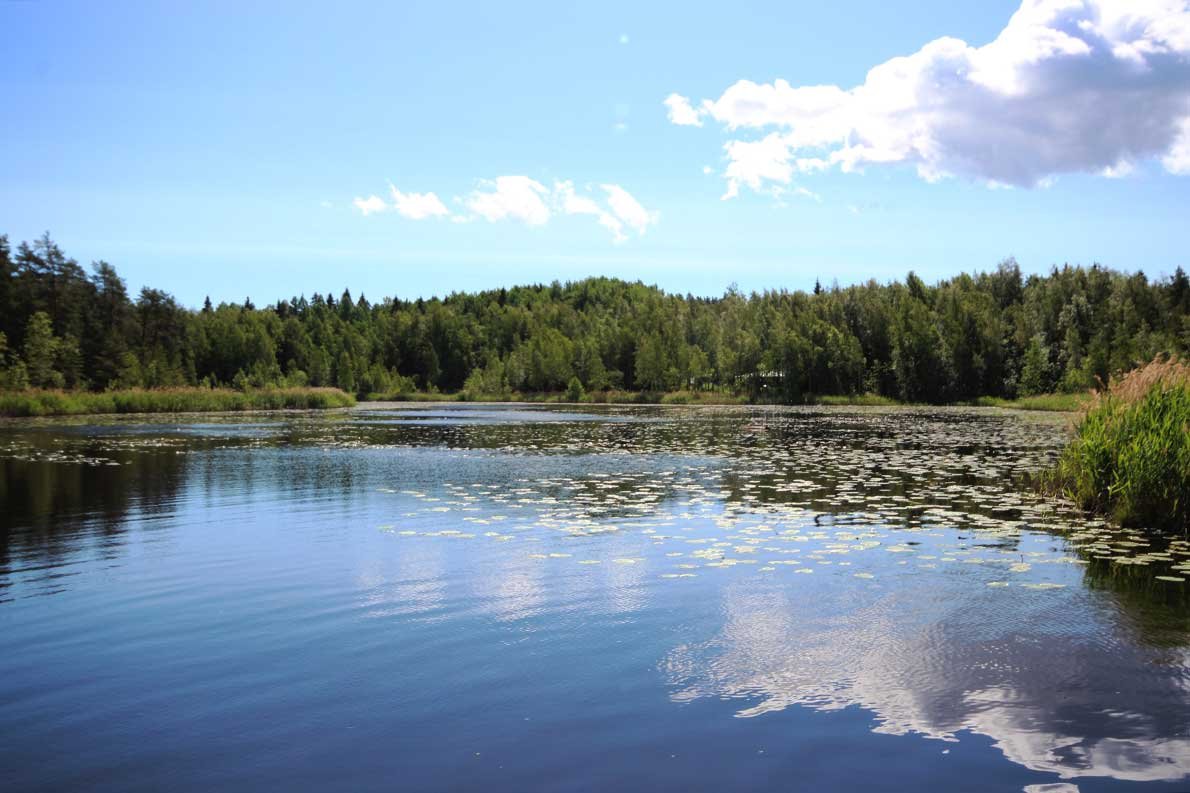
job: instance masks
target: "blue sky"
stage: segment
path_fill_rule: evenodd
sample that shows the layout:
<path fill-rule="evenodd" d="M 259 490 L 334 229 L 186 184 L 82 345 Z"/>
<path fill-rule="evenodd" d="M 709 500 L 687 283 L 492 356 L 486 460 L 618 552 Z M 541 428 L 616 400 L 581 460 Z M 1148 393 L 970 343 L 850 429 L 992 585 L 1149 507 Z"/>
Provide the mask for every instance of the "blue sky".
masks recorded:
<path fill-rule="evenodd" d="M 327 290 L 408 297 L 600 274 L 642 279 L 682 293 L 719 294 L 732 281 L 747 290 L 900 278 L 911 268 L 931 280 L 1015 256 L 1027 272 L 1068 261 L 1162 274 L 1188 262 L 1185 227 L 1190 188 L 1175 129 L 1190 108 L 1181 31 L 1153 34 L 1155 21 L 1180 20 L 1179 3 L 1155 1 L 1143 36 L 1163 36 L 1164 55 L 1126 77 L 1147 90 L 1139 106 L 1113 92 L 1124 57 L 1065 61 L 1022 56 L 1023 47 L 989 56 L 953 48 L 913 66 L 934 82 L 930 101 L 947 109 L 908 131 L 888 128 L 875 100 L 846 96 L 874 67 L 949 36 L 979 48 L 1002 35 L 1020 2 L 678 3 L 398 3 L 338 4 L 1 2 L 0 230 L 15 242 L 48 231 L 79 261 L 110 260 L 135 289 L 147 283 L 171 291 L 187 304 L 251 297 L 258 302 Z M 741 161 L 744 185 L 726 201 L 731 140 L 759 141 L 769 134 L 783 136 L 774 161 Z M 758 106 L 744 81 L 771 87 L 778 79 L 795 86 L 839 86 L 838 113 L 809 108 L 801 93 L 768 92 Z M 517 176 L 538 196 L 549 217 L 518 214 L 492 179 Z M 936 77 L 960 61 L 981 74 L 980 90 L 939 88 Z M 389 184 L 416 202 L 434 193 L 434 214 L 416 220 L 398 212 Z M 673 124 L 662 101 L 675 93 L 690 104 L 692 124 Z M 1029 30 L 1085 30 L 1051 14 Z M 625 191 L 635 204 L 617 213 L 605 184 Z M 1139 34 L 1104 22 L 1100 43 Z M 850 165 L 779 167 L 828 159 L 833 151 Z M 365 215 L 354 202 L 373 196 L 385 207 Z M 1118 154 L 1124 176 L 1101 175 Z M 584 205 L 565 205 L 564 182 Z M 1063 97 L 1078 95 L 1080 109 L 1062 107 Z M 1006 62 L 1016 84 L 997 77 Z"/>

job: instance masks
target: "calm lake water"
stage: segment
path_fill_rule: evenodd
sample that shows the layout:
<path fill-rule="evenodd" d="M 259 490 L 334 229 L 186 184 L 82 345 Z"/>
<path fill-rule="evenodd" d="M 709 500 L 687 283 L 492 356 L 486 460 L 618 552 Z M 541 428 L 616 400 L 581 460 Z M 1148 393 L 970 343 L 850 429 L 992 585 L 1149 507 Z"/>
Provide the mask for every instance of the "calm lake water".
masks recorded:
<path fill-rule="evenodd" d="M 1117 791 L 1190 789 L 1190 582 L 1190 545 L 1125 534 L 1032 493 L 1028 475 L 1049 466 L 1068 435 L 1065 417 L 976 410 L 596 408 L 392 405 L 336 413 L 26 421 L 0 424 L 0 790 L 770 790 Z"/>

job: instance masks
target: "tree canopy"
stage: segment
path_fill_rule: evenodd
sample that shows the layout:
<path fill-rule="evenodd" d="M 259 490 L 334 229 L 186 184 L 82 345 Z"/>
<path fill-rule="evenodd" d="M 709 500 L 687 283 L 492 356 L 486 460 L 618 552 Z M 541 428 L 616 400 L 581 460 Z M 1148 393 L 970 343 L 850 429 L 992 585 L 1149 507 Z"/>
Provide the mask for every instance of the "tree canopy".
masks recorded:
<path fill-rule="evenodd" d="M 989 272 L 961 274 L 930 286 L 912 272 L 899 282 L 744 294 L 733 287 L 718 298 L 673 295 L 642 283 L 603 278 L 457 294 L 426 300 L 354 298 L 350 291 L 294 297 L 258 307 L 250 300 L 188 309 L 162 290 L 146 287 L 133 297 L 113 266 L 100 260 L 87 272 L 47 236 L 14 247 L 0 235 L 0 385 L 7 388 L 60 387 L 100 390 L 119 387 L 329 385 L 362 395 L 423 389 L 495 395 L 515 391 L 591 392 L 614 388 L 645 390 L 727 388 L 758 398 L 795 402 L 817 395 L 869 392 L 911 401 L 938 402 L 1088 388 L 1163 352 L 1185 354 L 1190 346 L 1190 280 L 1182 270 L 1158 280 L 1101 267 L 1054 267 L 1048 274 L 1024 276 L 1011 258 Z"/>

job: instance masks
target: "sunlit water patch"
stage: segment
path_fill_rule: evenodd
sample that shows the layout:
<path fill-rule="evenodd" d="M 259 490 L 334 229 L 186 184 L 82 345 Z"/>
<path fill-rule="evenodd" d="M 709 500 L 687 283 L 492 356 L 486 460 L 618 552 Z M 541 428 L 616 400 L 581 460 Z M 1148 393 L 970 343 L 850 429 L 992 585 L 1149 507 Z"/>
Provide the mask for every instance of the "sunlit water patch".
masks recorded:
<path fill-rule="evenodd" d="M 1030 480 L 1053 462 L 1069 431 L 1066 418 L 980 410 L 796 409 L 372 405 L 329 414 L 7 422 L 0 431 L 0 616 L 5 627 L 0 665 L 0 772 L 9 789 L 231 789 L 288 788 L 548 790 L 655 787 L 681 789 L 1012 789 L 1060 783 L 1082 790 L 1178 789 L 1190 774 L 1190 610 L 1187 605 L 1190 542 L 1116 528 L 1035 491 Z"/>

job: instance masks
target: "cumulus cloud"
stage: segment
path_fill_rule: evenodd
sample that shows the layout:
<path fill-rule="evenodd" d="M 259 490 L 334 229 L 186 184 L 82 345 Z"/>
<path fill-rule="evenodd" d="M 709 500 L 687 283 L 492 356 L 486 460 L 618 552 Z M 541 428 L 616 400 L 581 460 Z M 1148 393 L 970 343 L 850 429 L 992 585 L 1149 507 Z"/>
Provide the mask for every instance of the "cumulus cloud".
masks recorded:
<path fill-rule="evenodd" d="M 542 184 L 526 176 L 500 176 L 493 180 L 482 180 L 480 189 L 474 191 L 463 200 L 463 205 L 473 213 L 491 222 L 507 219 L 519 220 L 531 226 L 544 225 L 550 218 L 550 211 L 544 200 L 549 197 L 549 190 Z"/>
<path fill-rule="evenodd" d="M 385 211 L 388 207 L 385 201 L 376 195 L 372 195 L 366 198 L 362 198 L 358 197 L 353 200 L 353 205 L 365 216 Z"/>
<path fill-rule="evenodd" d="M 480 219 L 490 222 L 515 221 L 531 226 L 544 226 L 556 215 L 589 216 L 610 232 L 616 243 L 626 242 L 629 230 L 640 235 L 657 222 L 658 213 L 648 210 L 627 190 L 616 184 L 600 184 L 601 196 L 589 186 L 581 193 L 571 181 L 559 181 L 551 188 L 525 175 L 507 175 L 479 181 L 476 189 L 464 196 L 453 199 L 463 210 L 453 214 L 435 193 L 404 193 L 390 183 L 391 204 L 374 195 L 354 200 L 353 205 L 365 216 L 390 210 L 412 220 L 443 217 L 460 224 Z"/>
<path fill-rule="evenodd" d="M 690 126 L 711 118 L 733 134 L 749 129 L 762 137 L 740 136 L 725 143 L 727 199 L 738 194 L 741 186 L 762 191 L 767 184 L 788 185 L 796 174 L 832 168 L 848 172 L 883 164 L 908 164 L 928 181 L 956 175 L 993 184 L 1034 187 L 1061 173 L 1082 172 L 1121 176 L 1142 160 L 1158 159 L 1170 173 L 1190 174 L 1190 8 L 1185 0 L 1025 0 L 995 40 L 978 48 L 956 38 L 938 38 L 914 53 L 874 66 L 862 84 L 846 90 L 834 85 L 795 86 L 781 79 L 764 85 L 741 79 L 716 99 L 695 104 L 677 93 L 664 100 L 671 123 Z"/>
<path fill-rule="evenodd" d="M 1180 129 L 1177 137 L 1162 161 L 1165 168 L 1172 173 L 1183 175 L 1190 175 L 1190 117 L 1181 121 Z"/>
<path fill-rule="evenodd" d="M 669 121 L 677 125 L 697 126 L 702 127 L 702 121 L 699 113 L 691 104 L 689 99 L 673 92 L 662 102 L 667 108 Z"/>
<path fill-rule="evenodd" d="M 451 213 L 434 192 L 422 193 L 403 193 L 390 183 L 390 191 L 393 201 L 393 206 L 397 213 L 407 218 L 417 220 L 435 217 L 446 217 Z"/>

